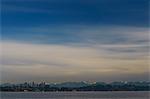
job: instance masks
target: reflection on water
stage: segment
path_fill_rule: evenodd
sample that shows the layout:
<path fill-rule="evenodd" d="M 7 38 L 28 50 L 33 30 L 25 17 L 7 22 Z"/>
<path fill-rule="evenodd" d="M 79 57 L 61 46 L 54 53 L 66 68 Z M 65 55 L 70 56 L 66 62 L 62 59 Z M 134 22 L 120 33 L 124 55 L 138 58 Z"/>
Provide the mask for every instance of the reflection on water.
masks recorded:
<path fill-rule="evenodd" d="M 1 92 L 1 97 L 0 99 L 150 99 L 149 95 L 150 93 L 150 92 Z"/>

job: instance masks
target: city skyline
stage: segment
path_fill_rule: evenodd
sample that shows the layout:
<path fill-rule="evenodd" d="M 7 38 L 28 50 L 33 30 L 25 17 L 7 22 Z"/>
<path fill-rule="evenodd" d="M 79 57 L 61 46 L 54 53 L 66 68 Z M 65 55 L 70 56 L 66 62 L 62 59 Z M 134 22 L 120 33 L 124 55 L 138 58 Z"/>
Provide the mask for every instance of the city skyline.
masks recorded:
<path fill-rule="evenodd" d="M 5 92 L 28 92 L 26 91 L 35 92 L 47 92 L 65 91 L 149 91 L 150 82 L 113 82 L 109 83 L 101 82 L 71 82 L 55 83 L 49 83 L 43 82 L 39 83 L 31 82 L 26 82 L 24 83 L 19 83 L 15 84 L 9 83 L 0 84 L 0 91 Z"/>
<path fill-rule="evenodd" d="M 14 83 L 32 81 L 39 82 L 43 81 L 48 82 L 57 82 L 80 81 L 102 81 L 106 82 L 121 81 L 149 81 L 149 36 L 149 17 L 148 13 L 149 5 L 149 0 L 123 0 L 125 1 L 117 0 L 70 0 L 2 0 L 1 15 L 1 22 L 0 63 L 1 82 L 16 82 Z"/>

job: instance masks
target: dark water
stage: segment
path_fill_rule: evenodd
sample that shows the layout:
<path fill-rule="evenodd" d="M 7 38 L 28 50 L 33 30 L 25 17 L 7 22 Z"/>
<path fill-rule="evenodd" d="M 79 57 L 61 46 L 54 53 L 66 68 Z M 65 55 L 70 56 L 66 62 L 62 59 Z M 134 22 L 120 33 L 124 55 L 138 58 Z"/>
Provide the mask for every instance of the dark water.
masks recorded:
<path fill-rule="evenodd" d="M 150 99 L 149 95 L 150 93 L 150 92 L 2 92 L 1 95 L 0 99 Z"/>

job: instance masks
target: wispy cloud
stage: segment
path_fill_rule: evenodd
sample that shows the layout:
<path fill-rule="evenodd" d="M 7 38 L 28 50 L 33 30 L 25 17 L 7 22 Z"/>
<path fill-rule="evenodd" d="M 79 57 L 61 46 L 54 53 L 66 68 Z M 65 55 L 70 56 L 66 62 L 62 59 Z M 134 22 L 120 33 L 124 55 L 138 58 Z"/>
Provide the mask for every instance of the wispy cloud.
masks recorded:
<path fill-rule="evenodd" d="M 78 46 L 73 44 L 67 45 L 58 45 L 52 44 L 48 45 L 38 44 L 30 44 L 14 42 L 2 42 L 2 52 L 0 55 L 0 57 L 2 57 L 1 65 L 3 78 L 2 80 L 6 81 L 10 81 L 12 77 L 16 77 L 14 79 L 18 78 L 18 82 L 22 77 L 22 76 L 27 78 L 26 74 L 31 76 L 30 80 L 34 79 L 33 78 L 38 76 L 42 77 L 46 77 L 46 79 L 44 80 L 51 81 L 63 81 L 68 79 L 73 81 L 72 77 L 75 77 L 77 81 L 81 80 L 85 80 L 89 79 L 94 80 L 102 80 L 111 81 L 112 79 L 102 79 L 105 77 L 112 76 L 112 78 L 118 80 L 121 78 L 115 77 L 117 75 L 139 75 L 145 73 L 144 75 L 147 74 L 148 70 L 148 54 L 147 56 L 148 49 L 143 48 L 143 46 L 120 45 L 98 45 Z M 133 53 L 127 51 L 123 51 L 127 49 L 128 50 L 133 50 Z M 10 70 L 9 77 L 5 76 Z M 91 77 L 86 76 L 84 75 L 89 75 L 90 73 Z M 40 79 L 36 81 L 40 81 L 42 79 Z M 146 80 L 145 76 L 143 79 Z M 29 80 L 30 79 L 23 79 L 25 80 Z M 115 50 L 110 50 L 112 48 Z M 81 76 L 85 76 L 84 78 Z M 131 80 L 130 78 L 127 80 Z M 121 79 L 124 80 L 124 78 Z M 117 50 L 122 50 L 120 51 Z"/>
<path fill-rule="evenodd" d="M 33 27 L 19 27 L 21 28 L 13 27 L 3 28 L 3 39 L 18 40 L 27 42 L 42 43 L 84 43 L 90 43 L 97 44 L 95 43 L 102 44 L 129 44 L 133 45 L 140 44 L 148 44 L 149 40 L 149 28 L 135 27 L 129 27 L 117 26 L 113 26 L 89 25 L 71 25 L 67 24 L 69 25 L 52 25 Z M 11 35 L 10 33 L 11 31 Z"/>
<path fill-rule="evenodd" d="M 33 79 L 37 81 L 43 80 L 52 81 L 64 81 L 71 80 L 69 81 L 92 80 L 101 81 L 128 80 L 148 80 L 148 71 L 149 44 L 149 40 L 148 11 L 148 4 L 149 0 L 126 0 L 122 1 L 118 0 L 52 0 L 2 0 L 2 26 L 0 48 L 0 63 L 2 78 L 4 82 L 10 81 L 14 82 L 27 80 L 28 81 Z"/>

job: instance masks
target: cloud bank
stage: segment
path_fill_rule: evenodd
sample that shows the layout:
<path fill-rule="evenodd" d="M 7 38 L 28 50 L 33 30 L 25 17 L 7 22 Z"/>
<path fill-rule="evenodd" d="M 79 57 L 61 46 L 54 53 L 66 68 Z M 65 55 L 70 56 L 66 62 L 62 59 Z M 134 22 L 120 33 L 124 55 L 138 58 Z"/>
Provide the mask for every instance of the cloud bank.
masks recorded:
<path fill-rule="evenodd" d="M 137 80 L 146 80 L 148 76 L 148 51 L 147 46 L 145 49 L 143 46 L 133 45 L 135 46 L 127 45 L 99 45 L 77 46 L 72 45 L 74 44 L 66 45 L 57 45 L 53 44 L 49 45 L 37 44 L 30 44 L 14 42 L 2 42 L 2 52 L 0 55 L 1 58 L 2 56 L 1 67 L 2 81 L 7 81 L 16 82 L 16 78 L 18 82 L 23 80 L 24 81 L 32 81 L 34 77 L 35 81 L 42 81 L 43 77 L 46 81 L 50 82 L 52 81 L 56 82 L 61 81 L 73 81 L 75 80 L 80 81 L 84 80 L 99 81 L 126 80 L 130 80 L 137 79 L 138 74 L 139 76 L 144 75 Z"/>
<path fill-rule="evenodd" d="M 115 26 L 105 26 L 71 25 L 65 25 L 63 26 L 49 26 L 33 27 L 15 28 L 10 28 L 8 31 L 2 30 L 6 34 L 2 34 L 1 51 L 0 55 L 1 59 L 1 72 L 2 82 L 14 82 L 33 81 L 33 80 L 38 82 L 42 81 L 51 82 L 74 81 L 84 81 L 82 80 L 91 81 L 117 81 L 124 80 L 131 81 L 148 80 L 149 76 L 149 35 L 148 28 L 127 27 Z M 10 35 L 10 29 L 12 34 Z"/>

